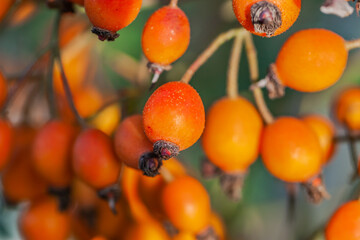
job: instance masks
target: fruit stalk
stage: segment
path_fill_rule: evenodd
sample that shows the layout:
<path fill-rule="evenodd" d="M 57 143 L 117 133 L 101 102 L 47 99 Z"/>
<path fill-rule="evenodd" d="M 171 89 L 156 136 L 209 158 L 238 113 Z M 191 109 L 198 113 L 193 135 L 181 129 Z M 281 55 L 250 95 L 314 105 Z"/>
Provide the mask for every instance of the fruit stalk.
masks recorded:
<path fill-rule="evenodd" d="M 169 6 L 173 7 L 177 7 L 178 1 L 179 0 L 171 0 Z"/>
<path fill-rule="evenodd" d="M 252 36 L 250 33 L 246 32 L 245 37 L 245 44 L 248 61 L 250 74 L 250 78 L 252 83 L 255 83 L 258 79 L 259 75 L 258 64 L 257 53 L 253 40 Z M 253 93 L 256 103 L 258 109 L 266 124 L 271 124 L 274 120 L 274 118 L 268 108 L 265 101 L 263 96 L 262 91 L 258 86 L 254 86 L 256 87 L 252 88 Z"/>
<path fill-rule="evenodd" d="M 191 65 L 180 80 L 180 81 L 185 83 L 189 83 L 192 77 L 199 68 L 208 60 L 219 47 L 227 41 L 231 39 L 239 34 L 239 32 L 244 32 L 246 31 L 242 28 L 235 28 L 237 29 L 232 29 L 219 35 L 202 53 Z"/>
<path fill-rule="evenodd" d="M 238 97 L 238 74 L 242 49 L 242 47 L 244 32 L 242 31 L 243 32 L 239 32 L 234 41 L 233 47 L 231 53 L 227 75 L 227 94 L 229 98 L 233 98 L 234 99 Z"/>
<path fill-rule="evenodd" d="M 347 40 L 345 44 L 348 51 L 352 50 L 353 49 L 360 48 L 360 39 L 356 39 L 354 40 L 348 41 Z"/>

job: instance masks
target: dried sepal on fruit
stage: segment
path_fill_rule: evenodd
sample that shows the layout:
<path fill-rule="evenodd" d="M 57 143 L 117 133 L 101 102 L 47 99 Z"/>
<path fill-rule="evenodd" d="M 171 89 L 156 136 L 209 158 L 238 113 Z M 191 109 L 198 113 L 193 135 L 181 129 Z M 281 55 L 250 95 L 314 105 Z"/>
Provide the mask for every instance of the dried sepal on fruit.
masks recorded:
<path fill-rule="evenodd" d="M 325 1 L 321 7 L 320 6 L 320 11 L 325 14 L 331 14 L 336 15 L 343 18 L 346 17 L 347 17 L 353 13 L 354 9 L 355 8 L 351 7 L 347 0 L 325 0 Z"/>
<path fill-rule="evenodd" d="M 257 0 L 233 0 L 233 9 L 236 16 L 241 25 L 246 29 L 252 33 L 260 36 L 269 37 L 275 36 L 280 34 L 286 31 L 293 25 L 297 18 L 300 12 L 301 6 L 301 0 L 265 0 L 261 1 Z"/>

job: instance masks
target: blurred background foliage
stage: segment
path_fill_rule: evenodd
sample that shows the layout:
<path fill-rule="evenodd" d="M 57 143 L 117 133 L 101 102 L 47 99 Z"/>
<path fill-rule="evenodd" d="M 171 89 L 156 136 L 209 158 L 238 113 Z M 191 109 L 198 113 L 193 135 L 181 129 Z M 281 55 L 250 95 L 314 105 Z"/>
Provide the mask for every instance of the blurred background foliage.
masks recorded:
<path fill-rule="evenodd" d="M 188 167 L 191 173 L 202 181 L 210 194 L 213 208 L 222 216 L 226 224 L 229 239 L 241 240 L 322 239 L 321 231 L 328 218 L 339 205 L 350 198 L 359 181 L 350 184 L 350 179 L 353 173 L 348 147 L 345 143 L 338 146 L 332 160 L 324 169 L 325 182 L 332 197 L 319 205 L 313 205 L 308 202 L 302 188 L 298 188 L 296 205 L 295 228 L 293 232 L 286 219 L 287 200 L 285 184 L 271 176 L 264 168 L 260 159 L 251 166 L 245 183 L 242 202 L 232 202 L 221 192 L 218 180 L 205 180 L 201 178 L 199 168 L 204 155 L 199 142 L 196 145 L 181 153 L 179 157 Z M 9 18 L 0 27 L 0 70 L 9 78 L 19 76 L 34 59 L 49 39 L 56 11 L 48 9 L 40 0 L 36 9 L 29 19 L 19 24 L 9 24 Z M 120 31 L 120 37 L 114 42 L 104 42 L 96 41 L 91 60 L 96 69 L 95 80 L 101 86 L 108 86 L 108 89 L 118 89 L 130 87 L 131 83 L 123 76 L 132 65 L 118 59 L 125 56 L 140 62 L 142 58 L 141 35 L 144 24 L 150 15 L 167 1 L 144 1 L 144 5 L 137 19 L 128 27 Z M 180 0 L 179 5 L 188 16 L 191 26 L 191 43 L 185 55 L 173 65 L 173 70 L 162 74 L 159 85 L 167 81 L 178 81 L 186 69 L 217 35 L 231 28 L 240 27 L 232 11 L 230 1 L 220 0 Z M 260 77 L 265 77 L 269 64 L 274 61 L 281 46 L 289 36 L 299 30 L 309 28 L 324 28 L 332 30 L 348 40 L 360 37 L 360 18 L 354 14 L 344 19 L 334 16 L 322 14 L 319 9 L 324 0 L 304 0 L 300 16 L 292 28 L 283 34 L 269 39 L 254 36 L 260 67 Z M 350 53 L 347 67 L 342 78 L 336 85 L 322 92 L 310 94 L 300 93 L 287 89 L 285 97 L 278 100 L 268 101 L 269 108 L 275 116 L 290 115 L 297 116 L 312 113 L 318 113 L 331 117 L 332 104 L 337 93 L 345 87 L 360 83 L 360 71 L 359 67 L 360 51 L 356 50 Z M 225 81 L 231 44 L 229 41 L 217 51 L 194 76 L 191 83 L 197 90 L 202 98 L 206 109 L 215 101 L 225 95 Z M 2 207 L 0 214 L 0 228 L 2 235 L 1 239 L 20 239 L 16 227 L 17 210 Z M 252 101 L 248 69 L 246 58 L 243 54 L 239 71 L 239 89 L 241 94 Z M 147 92 L 136 101 L 132 111 L 140 112 L 150 92 Z M 338 132 L 342 132 L 341 126 L 337 126 Z M 83 9 L 79 8 L 80 14 L 84 14 Z M 95 35 L 90 36 L 96 40 Z"/>

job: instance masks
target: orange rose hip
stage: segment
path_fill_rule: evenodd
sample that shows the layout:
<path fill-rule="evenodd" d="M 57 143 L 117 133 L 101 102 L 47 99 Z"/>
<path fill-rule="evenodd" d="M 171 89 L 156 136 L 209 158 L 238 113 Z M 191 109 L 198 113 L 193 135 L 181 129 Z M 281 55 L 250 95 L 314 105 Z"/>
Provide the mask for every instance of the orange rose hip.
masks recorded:
<path fill-rule="evenodd" d="M 252 33 L 261 36 L 269 37 L 278 35 L 284 32 L 290 28 L 294 23 L 298 17 L 301 7 L 301 0 L 266 0 L 262 1 L 258 0 L 233 0 L 233 9 L 236 16 L 241 25 L 246 29 Z"/>
<path fill-rule="evenodd" d="M 143 129 L 142 117 L 140 114 L 128 117 L 121 122 L 116 131 L 115 136 L 115 148 L 117 156 L 128 166 L 135 169 L 141 169 L 146 176 L 155 176 L 159 174 L 159 170 L 163 162 L 152 152 L 152 144 L 146 136 Z"/>
<path fill-rule="evenodd" d="M 183 150 L 193 145 L 200 137 L 203 131 L 205 123 L 205 113 L 202 101 L 195 89 L 188 84 L 180 82 L 171 82 L 163 85 L 156 90 L 150 97 L 146 103 L 143 112 L 143 124 L 145 132 L 150 141 L 154 143 L 153 149 L 154 153 L 164 159 L 168 159 L 177 155 L 179 151 Z"/>
<path fill-rule="evenodd" d="M 120 35 L 115 32 L 127 26 L 134 21 L 138 14 L 140 10 L 142 4 L 142 0 L 85 0 L 84 5 L 86 13 L 89 19 L 94 26 L 92 30 L 93 33 L 98 35 L 99 39 L 103 41 L 105 40 L 112 41 L 116 39 Z"/>

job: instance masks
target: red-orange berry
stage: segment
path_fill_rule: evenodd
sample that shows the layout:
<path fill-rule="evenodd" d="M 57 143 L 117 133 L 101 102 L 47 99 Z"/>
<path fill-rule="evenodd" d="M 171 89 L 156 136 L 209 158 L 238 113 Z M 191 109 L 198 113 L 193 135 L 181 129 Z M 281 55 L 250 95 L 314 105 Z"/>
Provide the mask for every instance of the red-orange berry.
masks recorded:
<path fill-rule="evenodd" d="M 189 22 L 184 12 L 176 6 L 165 6 L 153 13 L 146 23 L 142 36 L 142 47 L 144 54 L 150 62 L 161 66 L 168 65 L 175 61 L 183 55 L 189 45 L 190 39 L 190 27 Z"/>
<path fill-rule="evenodd" d="M 13 143 L 14 137 L 14 131 L 12 126 L 10 122 L 6 120 L 2 119 L 0 119 L 0 147 L 1 145 L 0 152 L 0 171 L 4 168 L 9 161 L 13 149 L 14 141 Z"/>
<path fill-rule="evenodd" d="M 71 155 L 72 147 L 76 132 L 75 128 L 64 122 L 55 120 L 47 123 L 39 130 L 35 138 L 32 150 L 34 163 L 34 167 L 37 171 L 52 187 L 59 188 L 63 188 L 68 187 L 72 179 L 71 160 Z"/>
<path fill-rule="evenodd" d="M 284 181 L 293 182 L 305 182 L 319 173 L 323 160 L 320 144 L 314 132 L 301 120 L 291 117 L 280 117 L 273 123 L 266 127 L 263 136 L 261 151 L 262 159 L 267 169 L 276 177 Z"/>
<path fill-rule="evenodd" d="M 188 84 L 180 82 L 171 82 L 163 85 L 156 90 L 150 97 L 145 105 L 143 112 L 143 123 L 145 132 L 150 141 L 154 143 L 154 153 L 165 159 L 175 156 L 180 151 L 192 146 L 200 137 L 203 131 L 205 123 L 205 113 L 202 101 L 195 89 Z"/>
<path fill-rule="evenodd" d="M 59 212 L 57 208 L 57 204 L 54 198 L 42 198 L 31 203 L 30 207 L 23 212 L 20 216 L 19 223 L 21 232 L 24 238 L 29 240 L 48 239 L 59 240 L 63 240 L 68 238 L 70 234 L 70 216 L 68 212 Z"/>
<path fill-rule="evenodd" d="M 3 19 L 10 8 L 15 1 L 16 0 L 3 0 L 0 6 L 0 23 L 2 19 Z"/>
<path fill-rule="evenodd" d="M 331 218 L 326 227 L 325 236 L 326 234 L 326 240 L 337 240 L 341 239 L 352 240 L 358 240 L 360 235 L 360 203 L 357 199 L 346 203 L 339 208 L 334 214 Z"/>
<path fill-rule="evenodd" d="M 6 79 L 4 77 L 1 73 L 0 71 L 0 106 L 1 108 L 4 104 L 6 100 L 8 92 Z"/>
<path fill-rule="evenodd" d="M 141 169 L 145 175 L 150 176 L 154 176 L 159 174 L 159 170 L 163 162 L 152 152 L 152 143 L 148 139 L 145 134 L 143 129 L 142 118 L 141 114 L 128 117 L 121 122 L 116 131 L 115 136 L 115 148 L 118 158 L 128 166 L 137 169 Z"/>
<path fill-rule="evenodd" d="M 124 1 L 114 0 L 85 0 L 84 5 L 86 13 L 89 19 L 94 26 L 92 32 L 98 35 L 100 40 L 107 40 L 111 41 L 119 36 L 116 32 L 121 29 L 127 26 L 134 21 L 138 14 L 140 10 L 142 4 L 142 0 L 128 0 Z"/>
<path fill-rule="evenodd" d="M 161 225 L 161 224 L 153 220 L 154 221 L 146 221 L 141 223 L 137 223 L 132 226 L 129 230 L 125 237 L 125 240 L 170 240 L 170 238 L 165 230 Z"/>
<path fill-rule="evenodd" d="M 109 200 L 109 204 L 113 204 L 113 200 L 117 199 L 118 191 L 116 184 L 120 173 L 121 166 L 119 161 L 116 157 L 112 144 L 112 142 L 109 136 L 97 129 L 86 129 L 80 133 L 75 142 L 73 150 L 73 168 L 76 175 L 90 186 L 98 190 L 98 194 L 105 199 Z M 110 206 L 114 209 L 114 205 Z"/>
<path fill-rule="evenodd" d="M 233 0 L 233 9 L 236 16 L 238 20 L 243 27 L 252 33 L 260 36 L 264 36 L 269 37 L 278 35 L 284 32 L 290 28 L 294 23 L 298 17 L 301 7 L 301 0 Z"/>
<path fill-rule="evenodd" d="M 323 90 L 335 84 L 340 78 L 346 66 L 348 57 L 348 51 L 345 44 L 345 40 L 340 36 L 335 33 L 325 29 L 306 29 L 293 34 L 283 45 L 277 57 L 275 64 L 271 65 L 267 78 L 276 90 L 280 92 L 279 96 L 283 95 L 283 91 L 284 86 L 303 92 L 314 92 Z M 275 95 L 272 97 L 279 97 Z"/>
<path fill-rule="evenodd" d="M 162 202 L 166 215 L 174 226 L 181 231 L 188 231 L 193 233 L 197 233 L 205 229 L 209 223 L 210 214 L 211 212 L 209 196 L 205 189 L 198 180 L 188 176 L 184 176 L 176 179 L 167 185 L 162 192 Z"/>

